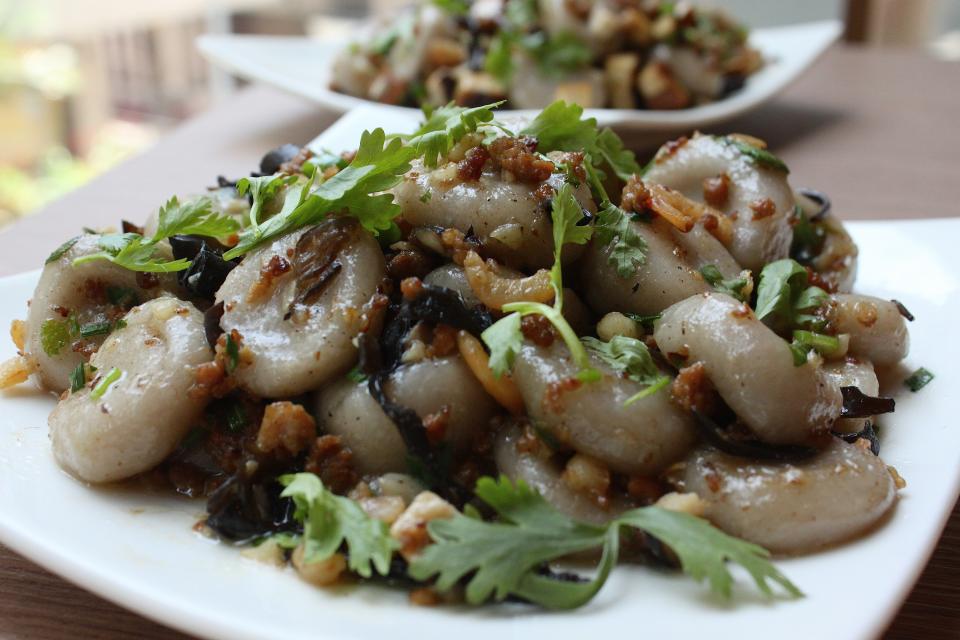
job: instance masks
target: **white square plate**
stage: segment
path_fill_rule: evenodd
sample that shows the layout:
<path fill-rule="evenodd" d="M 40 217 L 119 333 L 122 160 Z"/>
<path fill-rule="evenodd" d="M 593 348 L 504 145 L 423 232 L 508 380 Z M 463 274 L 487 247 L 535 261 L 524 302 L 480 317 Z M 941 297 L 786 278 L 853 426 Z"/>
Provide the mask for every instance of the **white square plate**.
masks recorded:
<path fill-rule="evenodd" d="M 612 109 L 594 109 L 587 111 L 603 125 L 627 129 L 658 131 L 692 130 L 732 118 L 756 107 L 773 97 L 791 83 L 821 55 L 839 36 L 843 26 L 837 20 L 752 30 L 749 41 L 764 55 L 766 66 L 749 78 L 743 89 L 720 101 L 688 109 L 672 111 Z M 204 56 L 214 64 L 245 79 L 262 82 L 315 101 L 337 112 L 346 112 L 355 107 L 377 103 L 330 90 L 330 66 L 334 57 L 343 46 L 343 42 L 323 42 L 301 37 L 287 37 L 208 34 L 200 37 L 196 43 Z M 412 108 L 380 105 L 384 109 L 401 112 L 420 112 Z M 518 111 L 512 113 L 534 115 L 537 111 Z"/>
<path fill-rule="evenodd" d="M 696 637 L 748 639 L 871 638 L 881 633 L 917 578 L 936 543 L 960 489 L 960 430 L 955 427 L 954 393 L 958 387 L 957 344 L 948 339 L 960 311 L 960 287 L 955 258 L 960 219 L 850 223 L 849 227 L 861 249 L 859 291 L 902 301 L 918 318 L 911 326 L 912 348 L 904 371 L 924 365 L 938 377 L 916 395 L 896 385 L 887 390 L 897 396 L 897 412 L 882 419 L 882 458 L 896 467 L 908 483 L 891 518 L 866 538 L 819 554 L 779 561 L 780 568 L 808 595 L 802 600 L 770 602 L 760 599 L 741 577 L 732 603 L 722 603 L 710 596 L 706 587 L 679 576 L 637 567 L 619 566 L 593 603 L 571 613 L 550 613 L 517 604 L 480 608 L 422 608 L 409 605 L 405 593 L 369 585 L 321 591 L 300 581 L 291 569 L 279 570 L 241 557 L 237 550 L 202 537 L 190 528 L 204 512 L 204 502 L 120 488 L 91 488 L 72 479 L 57 468 L 50 451 L 45 420 L 56 399 L 26 386 L 0 393 L 0 541 L 61 576 L 119 604 L 172 627 L 209 638 L 256 639 L 310 637 L 364 640 L 414 635 L 423 640 L 512 638 L 577 638 L 621 635 L 630 628 L 652 637 Z M 412 125 L 410 117 L 393 117 L 378 110 L 352 112 L 317 139 L 314 144 L 339 150 L 355 143 L 363 127 L 383 126 L 392 131 Z M 25 314 L 39 271 L 0 279 L 0 327 Z M 14 347 L 0 343 L 0 359 L 13 355 Z"/>

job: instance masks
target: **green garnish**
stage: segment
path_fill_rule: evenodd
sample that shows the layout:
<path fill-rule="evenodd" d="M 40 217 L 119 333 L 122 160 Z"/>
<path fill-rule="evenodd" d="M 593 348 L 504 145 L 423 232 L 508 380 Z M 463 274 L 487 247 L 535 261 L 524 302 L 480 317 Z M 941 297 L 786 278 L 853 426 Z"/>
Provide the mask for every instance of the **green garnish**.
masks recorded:
<path fill-rule="evenodd" d="M 837 355 L 840 351 L 841 344 L 839 338 L 819 333 L 803 330 L 795 330 L 790 348 L 794 358 L 794 366 L 801 366 L 807 361 L 808 355 L 812 350 L 824 356 L 828 357 Z"/>
<path fill-rule="evenodd" d="M 74 246 L 81 236 L 76 236 L 67 240 L 52 252 L 45 261 L 45 265 L 57 260 L 61 257 Z"/>
<path fill-rule="evenodd" d="M 349 165 L 313 189 L 311 177 L 301 188 L 287 183 L 288 191 L 283 207 L 279 213 L 262 222 L 251 219 L 251 225 L 241 232 L 238 244 L 224 255 L 224 259 L 229 260 L 240 256 L 267 241 L 301 227 L 319 223 L 330 213 L 344 211 L 356 218 L 369 231 L 387 230 L 401 209 L 393 200 L 393 196 L 384 192 L 396 185 L 410 167 L 409 163 L 417 152 L 396 136 L 388 141 L 382 128 L 362 133 L 359 149 Z M 254 208 L 265 198 L 270 197 L 270 188 L 254 196 Z"/>
<path fill-rule="evenodd" d="M 109 321 L 101 321 L 97 322 L 86 323 L 80 326 L 79 331 L 80 337 L 85 338 L 110 334 L 113 324 Z"/>
<path fill-rule="evenodd" d="M 534 60 L 545 75 L 557 77 L 575 72 L 589 65 L 593 57 L 590 49 L 575 33 L 564 31 L 549 36 L 543 31 L 538 31 L 523 36 L 518 39 L 519 44 Z"/>
<path fill-rule="evenodd" d="M 492 37 L 484 61 L 484 70 L 496 78 L 505 86 L 509 84 L 514 73 L 513 54 L 513 48 L 515 41 L 515 36 L 505 31 L 501 30 Z"/>
<path fill-rule="evenodd" d="M 649 315 L 643 315 L 626 312 L 623 314 L 632 320 L 640 324 L 647 330 L 652 330 L 654 323 L 662 317 L 662 313 L 660 313 Z"/>
<path fill-rule="evenodd" d="M 86 383 L 86 363 L 81 363 L 70 373 L 70 388 L 72 393 L 75 393 L 84 387 Z"/>
<path fill-rule="evenodd" d="M 552 151 L 583 151 L 588 157 L 587 164 L 598 164 L 602 161 L 612 169 L 620 179 L 626 181 L 633 175 L 641 172 L 634 153 L 626 149 L 618 136 L 610 128 L 598 129 L 596 118 L 583 118 L 583 107 L 576 104 L 556 101 L 543 110 L 521 133 L 538 138 L 538 151 L 545 153 Z"/>
<path fill-rule="evenodd" d="M 827 232 L 824 226 L 810 221 L 798 204 L 795 208 L 795 218 L 796 222 L 793 228 L 793 237 L 789 255 L 802 264 L 810 264 L 822 251 Z"/>
<path fill-rule="evenodd" d="M 61 320 L 47 319 L 41 325 L 40 333 L 41 339 L 41 345 L 45 354 L 51 357 L 58 355 L 71 340 L 71 328 L 69 320 Z"/>
<path fill-rule="evenodd" d="M 237 368 L 239 364 L 239 346 L 230 333 L 226 333 L 225 348 L 227 356 L 227 362 L 226 369 L 228 374 L 232 374 Z"/>
<path fill-rule="evenodd" d="M 456 16 L 468 15 L 470 3 L 466 0 L 431 0 L 432 4 L 433 4 L 447 13 Z"/>
<path fill-rule="evenodd" d="M 100 399 L 114 383 L 120 379 L 122 375 L 122 371 L 118 368 L 114 367 L 101 379 L 93 389 L 90 394 L 91 399 L 96 400 Z"/>
<path fill-rule="evenodd" d="M 913 392 L 917 392 L 934 379 L 935 375 L 924 367 L 920 367 L 904 380 L 904 384 Z"/>
<path fill-rule="evenodd" d="M 745 291 L 751 283 L 751 278 L 747 275 L 741 275 L 736 278 L 725 279 L 722 274 L 716 266 L 711 263 L 700 268 L 700 272 L 706 282 L 712 286 L 717 291 L 729 295 L 742 302 L 746 301 Z"/>
<path fill-rule="evenodd" d="M 419 198 L 420 202 L 425 203 L 431 202 L 432 194 L 432 189 L 428 189 L 424 191 Z"/>
<path fill-rule="evenodd" d="M 647 246 L 645 241 L 632 226 L 632 218 L 625 210 L 606 201 L 598 212 L 595 227 L 598 242 L 608 245 L 610 252 L 607 260 L 616 270 L 619 277 L 627 278 L 636 274 L 637 268 L 645 263 Z"/>
<path fill-rule="evenodd" d="M 370 578 L 374 570 L 381 575 L 388 575 L 392 554 L 399 546 L 397 541 L 389 535 L 389 528 L 385 523 L 367 515 L 357 502 L 337 495 L 328 490 L 316 475 L 309 473 L 298 473 L 281 476 L 279 480 L 285 487 L 282 496 L 292 498 L 296 507 L 294 518 L 303 524 L 302 542 L 305 548 L 304 560 L 308 563 L 323 561 L 337 552 L 345 541 L 347 546 L 349 568 L 361 576 Z"/>
<path fill-rule="evenodd" d="M 765 149 L 762 149 L 739 139 L 727 136 L 719 138 L 724 142 L 736 148 L 738 151 L 752 160 L 758 165 L 777 170 L 789 174 L 789 169 L 783 161 L 773 154 Z"/>
<path fill-rule="evenodd" d="M 159 242 L 174 235 L 190 234 L 219 237 L 237 230 L 240 226 L 234 219 L 214 212 L 212 199 L 204 197 L 182 204 L 173 196 L 159 211 L 157 232 L 148 239 L 136 233 L 106 234 L 99 238 L 101 252 L 77 258 L 73 261 L 74 265 L 103 259 L 133 271 L 150 272 L 175 272 L 188 268 L 191 262 L 185 259 L 167 260 L 157 252 Z"/>
<path fill-rule="evenodd" d="M 494 523 L 459 514 L 450 519 L 438 519 L 429 523 L 428 531 L 435 543 L 426 547 L 410 564 L 409 575 L 420 582 L 436 575 L 436 588 L 446 592 L 466 578 L 466 601 L 474 606 L 492 598 L 499 602 L 512 595 L 551 609 L 571 609 L 585 604 L 600 590 L 618 559 L 621 528 L 637 529 L 654 536 L 676 554 L 684 572 L 698 581 L 707 580 L 713 592 L 722 597 L 730 598 L 734 581 L 726 562 L 736 563 L 745 569 L 763 595 L 772 596 L 774 583 L 790 598 L 803 595 L 769 560 L 769 553 L 759 546 L 728 536 L 700 518 L 655 507 L 644 507 L 626 512 L 604 526 L 580 523 L 558 512 L 521 480 L 515 484 L 503 476 L 497 480 L 484 476 L 476 484 L 476 495 L 497 512 L 499 520 Z M 588 582 L 568 582 L 555 580 L 537 573 L 544 564 L 573 554 L 602 548 L 603 552 L 596 576 Z"/>
<path fill-rule="evenodd" d="M 629 398 L 623 405 L 627 406 L 640 399 L 653 394 L 670 383 L 671 378 L 661 372 L 654 362 L 645 343 L 637 339 L 619 335 L 613 337 L 608 343 L 589 336 L 582 338 L 582 342 L 586 345 L 588 349 L 597 355 L 615 371 L 636 382 L 647 387 Z"/>
<path fill-rule="evenodd" d="M 494 122 L 493 110 L 502 105 L 504 100 L 482 106 L 469 108 L 457 106 L 453 103 L 435 109 L 424 107 L 425 122 L 406 141 L 414 149 L 416 157 L 422 157 L 425 165 L 429 167 L 436 167 L 441 156 L 447 155 L 454 146 L 466 135 L 477 131 L 481 126 Z"/>
<path fill-rule="evenodd" d="M 359 365 L 355 365 L 346 375 L 346 378 L 352 382 L 359 384 L 367 382 L 368 376 L 364 373 L 360 369 Z"/>
<path fill-rule="evenodd" d="M 808 285 L 809 279 L 807 269 L 792 259 L 783 259 L 767 264 L 760 273 L 756 307 L 756 318 L 766 321 L 779 331 L 785 331 L 795 328 L 815 328 L 822 320 L 811 314 L 828 301 L 829 296 L 822 288 Z"/>
<path fill-rule="evenodd" d="M 562 246 L 567 243 L 584 244 L 591 238 L 592 227 L 578 224 L 584 220 L 582 207 L 573 195 L 570 185 L 564 183 L 553 199 L 552 213 L 554 244 L 554 263 L 550 272 L 551 284 L 555 293 L 554 306 L 533 302 L 517 302 L 505 304 L 501 309 L 509 314 L 484 331 L 481 337 L 491 351 L 490 365 L 495 377 L 499 377 L 509 369 L 522 345 L 521 317 L 526 315 L 535 314 L 543 315 L 551 322 L 569 348 L 572 357 L 579 369 L 578 378 L 584 381 L 599 380 L 599 373 L 590 366 L 589 356 L 574 330 L 562 315 L 563 297 L 561 254 Z"/>
<path fill-rule="evenodd" d="M 115 286 L 108 286 L 106 289 L 106 294 L 110 303 L 117 306 L 128 309 L 138 305 L 139 303 L 139 297 L 137 291 L 130 288 Z"/>

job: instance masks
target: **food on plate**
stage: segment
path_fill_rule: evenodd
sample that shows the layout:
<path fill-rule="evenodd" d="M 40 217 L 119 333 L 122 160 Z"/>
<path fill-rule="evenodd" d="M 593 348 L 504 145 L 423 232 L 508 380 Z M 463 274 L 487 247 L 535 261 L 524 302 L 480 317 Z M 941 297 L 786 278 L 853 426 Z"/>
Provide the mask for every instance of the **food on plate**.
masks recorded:
<path fill-rule="evenodd" d="M 83 482 L 106 483 L 139 476 L 207 502 L 204 530 L 266 562 L 293 565 L 304 581 L 325 586 L 354 576 L 410 584 L 415 602 L 518 600 L 558 609 L 578 607 L 594 597 L 619 560 L 681 569 L 727 597 L 735 581 L 726 563 L 740 564 L 763 594 L 797 596 L 801 592 L 769 561 L 769 553 L 805 554 L 861 536 L 889 513 L 905 483 L 881 458 L 877 422 L 895 400 L 879 396 L 879 378 L 907 355 L 909 311 L 900 303 L 851 292 L 858 251 L 822 193 L 790 187 L 787 166 L 760 140 L 743 135 L 685 137 L 666 143 L 643 169 L 612 130 L 598 128 L 579 106 L 558 101 L 512 129 L 496 119 L 493 105 L 431 109 L 417 132 L 401 135 L 364 131 L 355 150 L 341 154 L 286 146 L 266 154 L 258 172 L 193 199 L 171 198 L 142 228 L 124 221 L 123 231 L 88 231 L 62 244 L 47 260 L 26 318 L 11 329 L 20 354 L 2 366 L 2 385 L 35 380 L 61 397 L 49 420 L 54 455 L 62 468 Z M 597 564 L 593 578 L 556 569 L 572 556 Z M 906 381 L 915 392 L 933 378 L 922 368 Z"/>
<path fill-rule="evenodd" d="M 539 109 L 560 98 L 594 108 L 677 110 L 715 101 L 736 92 L 764 64 L 760 53 L 747 43 L 747 29 L 716 9 L 658 0 L 419 0 L 416 4 L 374 26 L 340 53 L 332 64 L 331 89 L 378 102 L 408 106 L 456 104 L 475 107 L 502 99 L 514 109 Z"/>

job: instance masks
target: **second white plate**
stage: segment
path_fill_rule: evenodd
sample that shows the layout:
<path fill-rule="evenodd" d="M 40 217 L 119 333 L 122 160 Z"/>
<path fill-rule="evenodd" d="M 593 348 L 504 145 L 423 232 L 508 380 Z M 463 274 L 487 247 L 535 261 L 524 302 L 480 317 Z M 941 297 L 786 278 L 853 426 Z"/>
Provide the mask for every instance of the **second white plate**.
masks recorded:
<path fill-rule="evenodd" d="M 750 43 L 761 51 L 768 64 L 749 79 L 743 89 L 718 102 L 683 110 L 671 111 L 608 109 L 588 110 L 601 124 L 626 129 L 657 131 L 689 130 L 727 120 L 759 106 L 787 87 L 837 39 L 843 27 L 836 20 L 753 30 L 750 36 Z M 205 57 L 216 65 L 243 78 L 268 84 L 315 101 L 337 112 L 345 112 L 358 106 L 378 103 L 332 91 L 329 87 L 331 61 L 344 44 L 316 41 L 307 38 L 208 34 L 198 38 L 198 47 Z M 380 105 L 383 109 L 406 112 L 418 111 L 410 108 Z M 505 111 L 501 112 L 522 115 L 536 115 L 536 111 Z"/>

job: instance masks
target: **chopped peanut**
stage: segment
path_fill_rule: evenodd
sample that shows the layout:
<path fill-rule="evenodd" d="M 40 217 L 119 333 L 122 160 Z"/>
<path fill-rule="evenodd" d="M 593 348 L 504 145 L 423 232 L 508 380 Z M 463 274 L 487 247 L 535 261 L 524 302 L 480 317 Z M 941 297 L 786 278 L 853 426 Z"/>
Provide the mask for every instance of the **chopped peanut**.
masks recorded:
<path fill-rule="evenodd" d="M 308 447 L 316 436 L 316 424 L 314 419 L 301 405 L 292 403 L 288 401 L 278 401 L 266 406 L 257 437 L 257 446 L 261 451 L 268 452 L 287 453 L 290 457 L 295 456 Z"/>
<path fill-rule="evenodd" d="M 682 493 L 670 492 L 659 498 L 655 504 L 655 506 L 671 511 L 702 517 L 705 512 L 707 505 L 696 493 Z"/>
<path fill-rule="evenodd" d="M 400 553 L 409 561 L 431 542 L 426 525 L 433 520 L 453 517 L 458 512 L 452 505 L 430 491 L 424 491 L 418 495 L 406 510 L 392 525 L 390 531 L 391 536 L 398 540 L 401 545 Z"/>
<path fill-rule="evenodd" d="M 291 560 L 301 578 L 310 583 L 317 586 L 329 586 L 336 583 L 347 567 L 345 557 L 340 553 L 336 553 L 324 560 L 316 562 L 306 562 L 304 557 L 305 553 L 302 543 L 293 552 Z"/>

